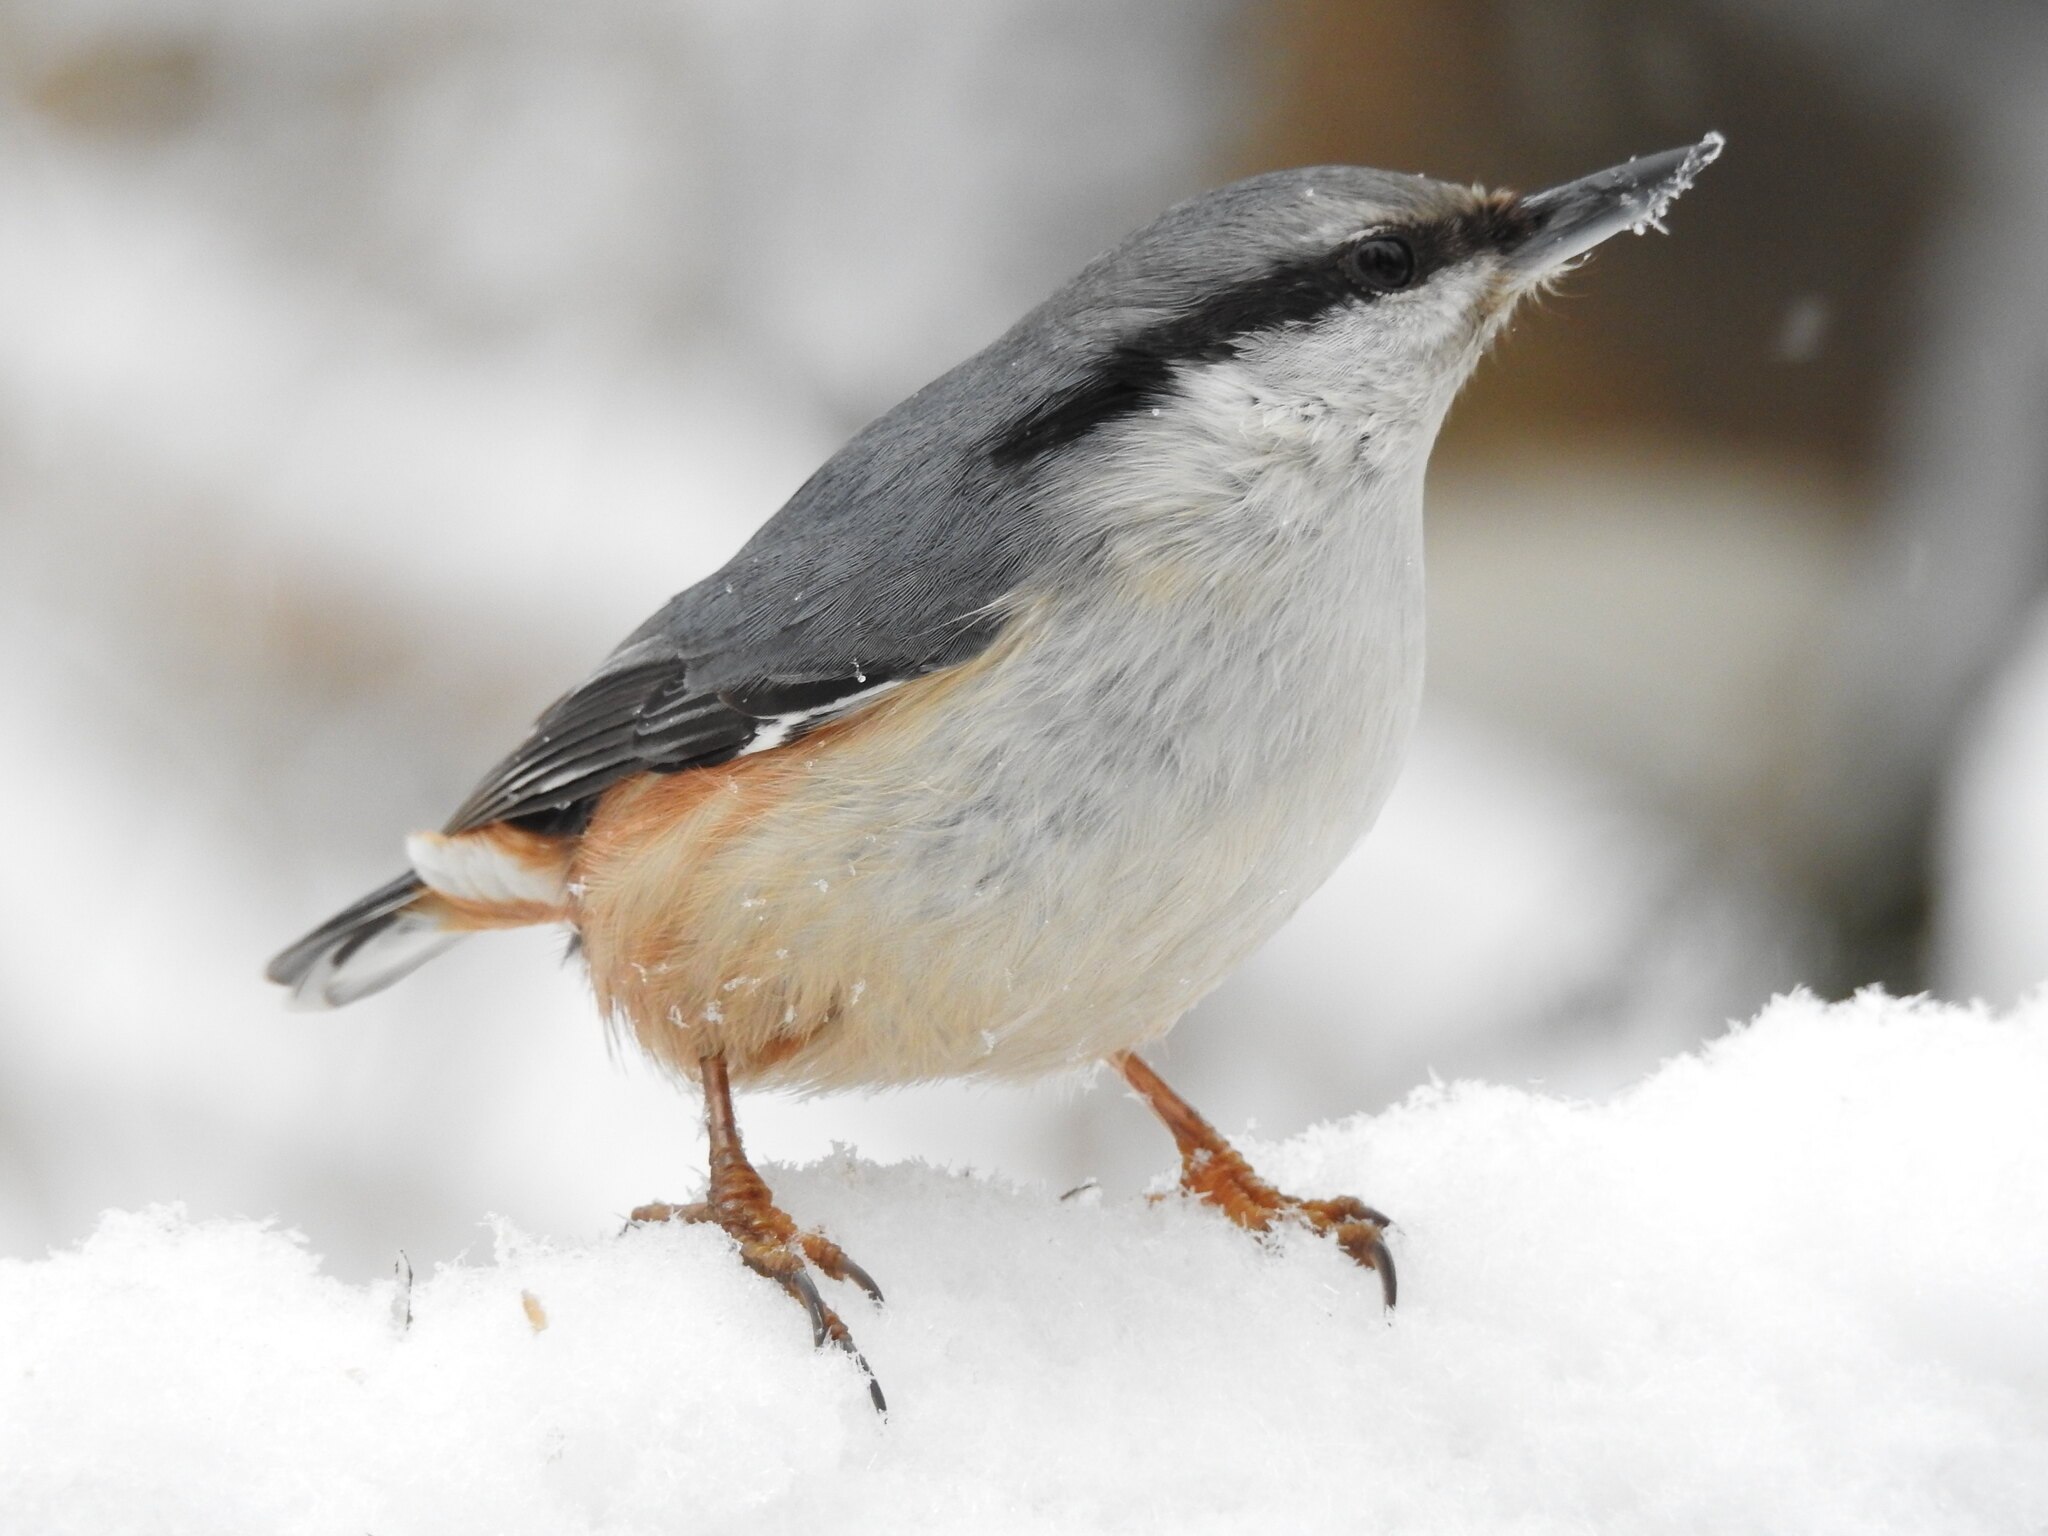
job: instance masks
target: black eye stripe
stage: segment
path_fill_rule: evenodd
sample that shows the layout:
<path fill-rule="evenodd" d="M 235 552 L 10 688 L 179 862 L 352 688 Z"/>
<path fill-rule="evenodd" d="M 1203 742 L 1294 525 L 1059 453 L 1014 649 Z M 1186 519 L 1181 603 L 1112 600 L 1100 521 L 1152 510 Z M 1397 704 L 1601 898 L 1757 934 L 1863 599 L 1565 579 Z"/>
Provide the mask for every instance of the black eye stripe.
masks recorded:
<path fill-rule="evenodd" d="M 1339 304 L 1374 301 L 1378 292 L 1360 287 L 1347 262 L 1360 241 L 1386 235 L 1406 241 L 1414 257 L 1414 272 L 1404 289 L 1421 288 L 1436 271 L 1484 250 L 1504 248 L 1528 228 L 1515 198 L 1500 194 L 1445 218 L 1372 227 L 1324 251 L 1276 264 L 1265 273 L 1216 290 L 1195 307 L 1154 322 L 1117 343 L 1070 386 L 1035 411 L 1001 425 L 989 439 L 989 455 L 997 464 L 1015 464 L 1080 438 L 1101 425 L 1151 407 L 1165 395 L 1176 364 L 1219 361 L 1234 355 L 1245 336 L 1309 322 Z"/>
<path fill-rule="evenodd" d="M 1475 206 L 1402 232 L 1416 240 L 1418 256 L 1432 272 L 1485 251 L 1501 251 L 1515 244 L 1534 231 L 1534 222 L 1521 208 L 1521 200 L 1512 193 L 1489 194 Z"/>
<path fill-rule="evenodd" d="M 1234 355 L 1243 336 L 1307 322 L 1335 306 L 1361 297 L 1332 251 L 1280 264 L 1259 276 L 1219 289 L 1193 308 L 1148 326 L 1118 343 L 1079 380 L 1039 410 L 1005 426 L 992 440 L 989 456 L 999 464 L 1016 463 L 1075 440 L 1107 422 L 1145 410 L 1162 396 L 1177 363 L 1219 361 Z"/>

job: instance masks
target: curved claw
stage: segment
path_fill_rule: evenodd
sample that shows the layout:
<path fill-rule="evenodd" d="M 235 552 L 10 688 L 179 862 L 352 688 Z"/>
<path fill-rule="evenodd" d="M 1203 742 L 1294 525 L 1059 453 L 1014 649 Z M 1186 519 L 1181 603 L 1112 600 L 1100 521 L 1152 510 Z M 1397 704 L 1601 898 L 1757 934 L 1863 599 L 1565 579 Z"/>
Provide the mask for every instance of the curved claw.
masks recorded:
<path fill-rule="evenodd" d="M 878 1380 L 843 1321 L 825 1305 L 815 1283 L 801 1266 L 775 1276 L 785 1289 L 804 1306 L 812 1324 L 814 1348 L 824 1348 L 828 1341 L 848 1354 L 867 1380 L 870 1399 L 876 1412 L 886 1417 L 888 1405 Z"/>
<path fill-rule="evenodd" d="M 855 1362 L 867 1379 L 869 1394 L 873 1408 L 879 1416 L 886 1418 L 888 1410 L 885 1396 L 877 1378 L 861 1353 L 849 1345 L 849 1350 Z"/>
<path fill-rule="evenodd" d="M 884 1299 L 879 1286 L 868 1272 L 848 1255 L 844 1249 L 821 1233 L 810 1231 L 797 1234 L 797 1242 L 804 1255 L 814 1267 L 828 1278 L 855 1283 L 875 1304 L 880 1305 Z"/>
<path fill-rule="evenodd" d="M 793 1267 L 786 1273 L 775 1276 L 787 1291 L 803 1305 L 809 1317 L 813 1330 L 815 1347 L 822 1348 L 831 1333 L 827 1320 L 830 1315 L 815 1284 L 807 1272 L 800 1267 Z"/>
<path fill-rule="evenodd" d="M 865 1269 L 855 1261 L 842 1255 L 841 1266 L 845 1277 L 849 1279 L 868 1296 L 870 1300 L 878 1306 L 884 1304 L 884 1296 L 879 1286 Z"/>
<path fill-rule="evenodd" d="M 1365 1246 L 1367 1257 L 1365 1261 L 1379 1276 L 1383 1294 L 1383 1306 L 1391 1311 L 1396 1305 L 1398 1284 L 1394 1262 L 1390 1251 L 1382 1236 L 1375 1234 Z"/>
<path fill-rule="evenodd" d="M 1396 1305 L 1397 1279 L 1391 1251 L 1384 1238 L 1384 1221 L 1377 1223 L 1362 1221 L 1347 1221 L 1333 1233 L 1340 1249 L 1356 1263 L 1377 1272 L 1381 1284 L 1384 1306 L 1390 1310 Z"/>
<path fill-rule="evenodd" d="M 662 1221 L 703 1222 L 722 1226 L 734 1243 L 743 1262 L 755 1272 L 773 1280 L 803 1306 L 811 1325 L 814 1347 L 822 1349 L 829 1342 L 849 1354 L 866 1378 L 875 1411 L 886 1416 L 887 1403 L 877 1380 L 842 1319 L 828 1307 L 804 1262 L 806 1258 L 829 1278 L 851 1280 L 878 1305 L 884 1300 L 880 1288 L 869 1273 L 834 1243 L 816 1232 L 784 1235 L 772 1231 L 735 1231 L 712 1202 L 700 1202 L 683 1206 L 655 1203 L 633 1209 L 625 1230 Z"/>

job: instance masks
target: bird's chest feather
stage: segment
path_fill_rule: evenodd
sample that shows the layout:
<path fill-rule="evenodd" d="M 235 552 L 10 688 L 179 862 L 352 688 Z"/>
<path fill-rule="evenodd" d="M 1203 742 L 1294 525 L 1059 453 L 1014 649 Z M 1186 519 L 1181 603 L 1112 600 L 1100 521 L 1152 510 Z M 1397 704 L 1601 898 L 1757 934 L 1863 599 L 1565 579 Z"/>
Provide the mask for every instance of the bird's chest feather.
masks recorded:
<path fill-rule="evenodd" d="M 1183 451 L 1183 463 L 1154 464 L 1133 483 L 1101 487 L 1115 529 L 1090 571 L 1039 595 L 1024 621 L 1034 633 L 981 681 L 987 707 L 957 714 L 960 732 L 980 744 L 961 758 L 987 765 L 978 780 L 997 817 L 1051 807 L 1068 848 L 1097 839 L 1115 856 L 1175 876 L 1174 865 L 1224 859 L 1239 879 L 1262 867 L 1283 885 L 1321 875 L 1371 818 L 1389 782 L 1419 699 L 1422 663 L 1420 492 L 1412 478 L 1361 474 L 1353 424 L 1280 413 L 1265 452 L 1246 452 L 1242 436 Z"/>
<path fill-rule="evenodd" d="M 679 1055 L 705 1028 L 717 1032 L 756 1079 L 822 1085 L 978 1072 L 1029 1074 L 1125 1048 L 1165 1028 L 1265 937 L 1320 883 L 1368 824 L 1391 783 L 1420 692 L 1420 502 L 1413 486 L 1365 488 L 1312 459 L 1242 461 L 1236 483 L 1200 476 L 1105 488 L 1114 535 L 1086 559 L 1022 593 L 1005 632 L 983 659 L 896 692 L 815 749 L 789 748 L 770 793 L 744 783 L 707 804 L 664 862 L 636 872 L 637 888 L 684 891 L 631 971 L 659 982 L 659 995 L 624 1008 L 654 1050 Z"/>

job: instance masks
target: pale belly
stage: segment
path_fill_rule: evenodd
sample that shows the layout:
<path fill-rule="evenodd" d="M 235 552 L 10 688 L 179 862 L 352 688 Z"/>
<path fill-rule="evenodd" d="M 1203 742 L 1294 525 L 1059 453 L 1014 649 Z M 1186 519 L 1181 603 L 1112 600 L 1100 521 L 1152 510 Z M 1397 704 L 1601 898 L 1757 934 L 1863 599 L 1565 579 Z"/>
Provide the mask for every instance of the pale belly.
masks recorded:
<path fill-rule="evenodd" d="M 585 942 L 601 998 L 650 1052 L 687 1073 L 706 1049 L 726 1050 L 738 1079 L 819 1088 L 964 1075 L 1019 1076 L 1058 1071 L 1156 1038 L 1288 917 L 1367 828 L 1392 783 L 1421 690 L 1419 571 L 1369 613 L 1344 591 L 1325 602 L 1202 604 L 1171 593 L 1149 608 L 1119 591 L 1044 599 L 980 662 L 886 698 L 855 722 L 714 779 L 657 838 L 621 838 L 613 856 L 599 827 L 578 880 Z"/>

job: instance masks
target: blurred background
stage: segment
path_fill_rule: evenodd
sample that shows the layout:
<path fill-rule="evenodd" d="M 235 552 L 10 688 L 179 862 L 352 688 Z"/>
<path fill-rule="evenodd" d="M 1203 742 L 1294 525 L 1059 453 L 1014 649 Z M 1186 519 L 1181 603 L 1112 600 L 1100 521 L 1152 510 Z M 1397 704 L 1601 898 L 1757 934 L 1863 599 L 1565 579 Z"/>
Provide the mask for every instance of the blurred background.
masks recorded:
<path fill-rule="evenodd" d="M 1256 169 L 1341 159 L 1530 189 L 1721 129 L 1731 146 L 1656 239 L 1618 241 L 1514 329 L 1455 410 L 1431 472 L 1432 697 L 1408 772 L 1374 836 L 1286 932 L 1174 1034 L 1159 1065 L 1224 1128 L 1272 1134 L 1390 1102 L 1434 1075 L 1607 1091 L 1798 983 L 1836 994 L 1868 982 L 2009 1002 L 2048 966 L 2048 11 L 2024 0 L 1564 0 L 1538 8 L 1493 0 L 582 0 L 52 0 L 0 5 L 0 778 L 10 811 L 0 909 L 0 1252 L 30 1256 L 83 1235 L 100 1209 L 179 1197 L 197 1214 L 277 1215 L 352 1276 L 460 1253 L 488 1210 L 566 1239 L 605 1233 L 636 1202 L 689 1196 L 700 1178 L 695 1102 L 609 1049 L 558 936 L 487 936 L 345 1014 L 287 1015 L 258 972 L 273 948 L 396 869 L 404 830 L 436 824 L 533 715 L 664 597 L 712 568 L 860 423 L 988 339 L 1092 254 L 1179 197 Z M 853 1147 L 1128 1193 L 1173 1163 L 1166 1137 L 1107 1083 L 743 1103 L 755 1151 L 785 1161 Z"/>

